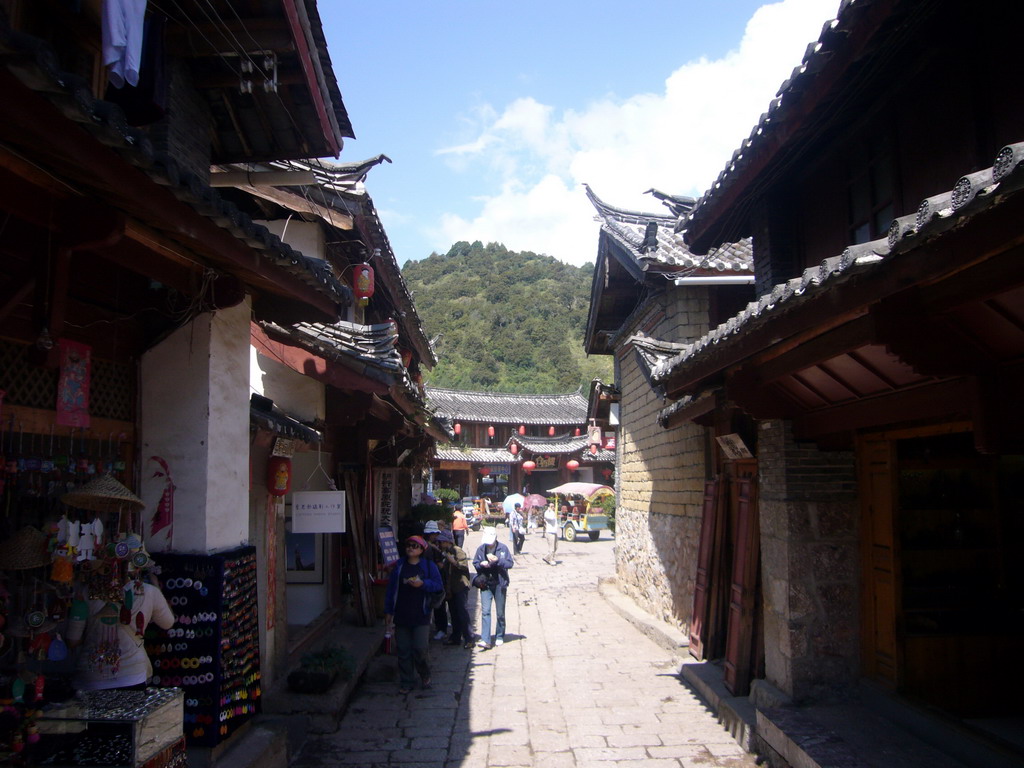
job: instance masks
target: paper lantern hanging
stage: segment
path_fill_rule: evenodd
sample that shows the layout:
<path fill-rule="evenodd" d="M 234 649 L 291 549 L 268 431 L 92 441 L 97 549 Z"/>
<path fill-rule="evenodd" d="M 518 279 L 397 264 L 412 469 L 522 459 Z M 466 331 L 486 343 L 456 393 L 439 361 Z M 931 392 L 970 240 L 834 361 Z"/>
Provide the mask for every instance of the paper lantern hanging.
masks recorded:
<path fill-rule="evenodd" d="M 536 467 L 536 463 L 532 460 L 524 461 L 522 466 L 524 471 L 529 475 Z"/>
<path fill-rule="evenodd" d="M 495 430 L 494 426 L 488 426 L 487 431 L 488 437 L 492 437 L 493 438 L 495 434 Z"/>
<path fill-rule="evenodd" d="M 519 434 L 519 435 L 524 436 L 526 433 L 526 429 L 525 425 L 520 425 L 518 430 Z"/>
<path fill-rule="evenodd" d="M 579 469 L 580 464 L 577 460 L 573 459 L 567 462 L 566 466 L 570 471 L 574 472 Z"/>
<path fill-rule="evenodd" d="M 598 451 L 598 446 L 595 444 L 590 444 L 589 448 L 590 452 L 592 455 L 596 455 Z"/>
<path fill-rule="evenodd" d="M 613 471 L 609 468 L 601 469 L 601 473 L 603 477 L 607 480 L 611 476 Z"/>
<path fill-rule="evenodd" d="M 555 434 L 555 428 L 554 426 L 550 426 L 548 432 L 549 436 L 554 436 Z"/>
<path fill-rule="evenodd" d="M 517 444 L 516 443 L 512 443 L 509 447 L 510 452 L 514 455 L 518 455 L 519 448 Z"/>
<path fill-rule="evenodd" d="M 353 292 L 360 306 L 366 306 L 374 293 L 374 270 L 369 264 L 361 263 L 354 266 Z"/>
<path fill-rule="evenodd" d="M 454 426 L 454 434 L 458 436 L 459 435 L 461 434 L 462 428 L 461 423 L 455 423 Z"/>
<path fill-rule="evenodd" d="M 491 468 L 486 466 L 481 466 L 479 469 L 479 473 L 483 476 L 488 476 L 491 472 Z"/>
<path fill-rule="evenodd" d="M 581 435 L 581 430 L 578 426 L 575 430 L 574 435 L 577 437 Z"/>
<path fill-rule="evenodd" d="M 269 494 L 273 496 L 285 496 L 290 490 L 292 471 L 291 459 L 284 457 L 269 457 L 267 464 L 267 489 Z"/>

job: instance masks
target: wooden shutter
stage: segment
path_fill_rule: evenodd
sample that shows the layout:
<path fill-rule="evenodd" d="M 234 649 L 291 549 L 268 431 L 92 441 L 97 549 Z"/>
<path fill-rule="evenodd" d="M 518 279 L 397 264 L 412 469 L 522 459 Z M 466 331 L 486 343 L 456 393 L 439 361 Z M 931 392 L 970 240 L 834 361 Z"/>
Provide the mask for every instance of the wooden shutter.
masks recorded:
<path fill-rule="evenodd" d="M 736 535 L 733 556 L 733 571 L 730 592 L 725 661 L 725 685 L 735 696 L 748 694 L 755 654 L 753 646 L 755 614 L 759 565 L 759 525 L 756 501 L 756 481 L 750 477 L 731 479 L 730 503 L 735 505 Z"/>
<path fill-rule="evenodd" d="M 699 543 L 693 605 L 690 628 L 689 653 L 699 660 L 704 660 L 711 603 L 709 596 L 712 557 L 718 524 L 719 483 L 716 479 L 706 483 L 705 488 L 700 538 Z"/>

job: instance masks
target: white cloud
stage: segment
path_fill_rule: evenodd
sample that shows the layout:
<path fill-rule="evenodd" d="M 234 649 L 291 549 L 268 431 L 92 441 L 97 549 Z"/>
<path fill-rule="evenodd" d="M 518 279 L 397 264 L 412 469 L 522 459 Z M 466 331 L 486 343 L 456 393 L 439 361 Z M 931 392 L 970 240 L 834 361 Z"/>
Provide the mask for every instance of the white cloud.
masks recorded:
<path fill-rule="evenodd" d="M 579 111 L 562 111 L 529 98 L 520 98 L 501 109 L 481 107 L 472 120 L 482 127 L 471 141 L 439 151 L 460 168 L 495 179 L 500 191 L 481 199 L 481 210 L 470 220 L 447 214 L 434 234 L 437 243 L 474 240 L 502 242 L 511 249 L 546 253 L 576 265 L 594 259 L 597 228 L 580 184 L 589 183 L 599 197 L 618 207 L 665 212 L 655 198 L 641 194 L 652 186 L 666 192 L 698 196 L 714 181 L 738 146 L 750 132 L 784 80 L 800 62 L 807 44 L 818 38 L 823 23 L 835 13 L 836 0 L 787 0 L 760 8 L 750 19 L 738 48 L 717 60 L 698 59 L 682 66 L 667 78 L 663 92 L 596 101 Z"/>

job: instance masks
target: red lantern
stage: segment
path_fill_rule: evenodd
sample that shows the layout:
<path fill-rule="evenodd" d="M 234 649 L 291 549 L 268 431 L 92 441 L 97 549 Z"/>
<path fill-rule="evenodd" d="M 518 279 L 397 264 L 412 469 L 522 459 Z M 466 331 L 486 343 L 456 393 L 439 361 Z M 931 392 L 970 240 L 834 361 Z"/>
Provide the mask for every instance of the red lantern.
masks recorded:
<path fill-rule="evenodd" d="M 454 432 L 456 436 L 460 435 L 462 430 L 461 423 L 455 423 L 454 426 Z"/>
<path fill-rule="evenodd" d="M 529 460 L 524 462 L 522 466 L 524 471 L 529 475 L 536 467 L 536 462 Z"/>
<path fill-rule="evenodd" d="M 495 433 L 495 428 L 492 426 L 488 426 L 487 431 L 488 437 L 494 437 Z"/>
<path fill-rule="evenodd" d="M 526 431 L 526 429 L 525 425 L 520 425 L 518 431 L 521 436 L 525 435 Z"/>
<path fill-rule="evenodd" d="M 487 476 L 491 473 L 491 468 L 486 466 L 483 466 L 479 468 L 479 473 L 483 476 Z"/>
<path fill-rule="evenodd" d="M 555 434 L 555 428 L 554 426 L 550 426 L 548 432 L 549 436 L 554 436 Z"/>
<path fill-rule="evenodd" d="M 603 477 L 607 480 L 612 474 L 612 470 L 607 468 L 604 469 L 600 471 Z"/>
<path fill-rule="evenodd" d="M 598 446 L 595 444 L 590 444 L 590 452 L 592 455 L 596 455 L 598 451 Z"/>
<path fill-rule="evenodd" d="M 269 457 L 267 464 L 267 489 L 269 494 L 275 496 L 283 496 L 290 492 L 292 469 L 291 460 L 286 457 Z"/>
<path fill-rule="evenodd" d="M 566 464 L 567 469 L 574 472 L 578 469 L 580 465 L 577 460 L 573 459 L 574 460 L 569 460 Z"/>
<path fill-rule="evenodd" d="M 518 454 L 519 447 L 516 443 L 512 443 L 509 447 L 510 452 L 514 455 Z"/>
<path fill-rule="evenodd" d="M 575 436 L 577 436 L 577 437 L 581 435 L 581 430 L 578 426 L 575 430 Z"/>
<path fill-rule="evenodd" d="M 354 266 L 353 289 L 354 294 L 357 299 L 360 306 L 366 306 L 370 298 L 374 293 L 374 270 L 369 264 L 361 263 Z"/>

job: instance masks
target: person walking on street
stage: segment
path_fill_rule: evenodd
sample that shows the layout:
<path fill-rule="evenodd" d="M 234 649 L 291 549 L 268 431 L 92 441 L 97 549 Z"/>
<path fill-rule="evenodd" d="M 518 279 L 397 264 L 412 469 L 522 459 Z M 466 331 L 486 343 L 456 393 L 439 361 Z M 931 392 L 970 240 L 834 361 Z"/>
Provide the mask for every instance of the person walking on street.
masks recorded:
<path fill-rule="evenodd" d="M 549 553 L 542 559 L 550 565 L 556 565 L 556 556 L 558 545 L 559 532 L 554 504 L 549 503 L 544 511 L 544 536 L 549 539 Z"/>
<path fill-rule="evenodd" d="M 483 651 L 503 644 L 506 625 L 505 616 L 506 595 L 509 582 L 508 570 L 514 566 L 513 557 L 507 546 L 497 541 L 497 528 L 488 526 L 483 533 L 483 542 L 476 551 L 473 563 L 478 576 L 483 576 L 486 583 L 480 588 L 481 602 L 481 635 L 478 645 Z M 492 605 L 495 616 L 494 635 L 491 634 Z"/>
<path fill-rule="evenodd" d="M 417 672 L 423 689 L 430 688 L 431 674 L 428 659 L 429 633 L 431 612 L 429 594 L 443 591 L 444 587 L 439 570 L 435 564 L 424 556 L 428 544 L 421 536 L 413 536 L 405 541 L 405 557 L 399 560 L 391 572 L 385 597 L 385 626 L 392 629 L 396 642 L 400 680 L 399 693 L 406 694 L 412 690 Z"/>
<path fill-rule="evenodd" d="M 462 509 L 457 507 L 453 513 L 453 521 L 451 527 L 454 539 L 454 545 L 462 549 L 468 529 L 468 522 Z"/>
<path fill-rule="evenodd" d="M 423 557 L 430 559 L 440 569 L 443 561 L 443 557 L 437 542 L 441 529 L 437 521 L 432 520 L 425 523 L 423 537 L 427 543 L 427 550 Z M 448 633 L 448 617 L 447 602 L 443 603 L 433 611 L 433 617 L 435 632 L 433 639 L 438 640 L 444 639 Z"/>
<path fill-rule="evenodd" d="M 472 648 L 474 639 L 468 609 L 468 601 L 470 582 L 469 558 L 466 552 L 455 544 L 452 532 L 442 531 L 437 539 L 444 558 L 443 572 L 451 615 L 452 632 L 444 644 L 453 646 L 463 644 L 465 648 Z"/>
<path fill-rule="evenodd" d="M 525 538 L 525 523 L 520 503 L 516 503 L 509 519 L 511 539 L 513 547 L 513 553 L 517 555 L 521 554 Z"/>

